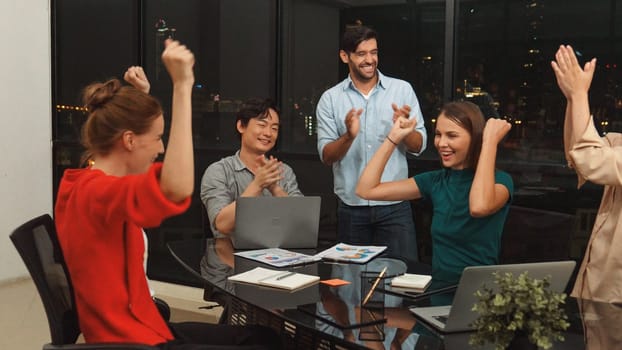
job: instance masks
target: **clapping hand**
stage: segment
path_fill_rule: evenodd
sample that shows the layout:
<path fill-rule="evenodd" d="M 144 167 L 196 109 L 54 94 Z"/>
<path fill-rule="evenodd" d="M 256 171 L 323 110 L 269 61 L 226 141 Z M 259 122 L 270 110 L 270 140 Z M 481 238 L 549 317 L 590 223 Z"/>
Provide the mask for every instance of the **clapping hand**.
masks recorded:
<path fill-rule="evenodd" d="M 403 105 L 400 109 L 397 104 L 393 103 L 392 104 L 392 108 L 394 112 L 392 121 L 395 122 L 397 118 L 402 117 L 409 119 L 411 108 L 409 105 Z"/>
<path fill-rule="evenodd" d="M 345 118 L 345 123 L 347 130 L 348 137 L 353 140 L 357 135 L 359 131 L 360 127 L 360 116 L 364 109 L 359 109 L 357 110 L 353 108 L 347 114 Z"/>
<path fill-rule="evenodd" d="M 253 181 L 257 184 L 257 186 L 263 189 L 265 188 L 269 188 L 273 186 L 278 186 L 278 182 L 282 179 L 282 162 L 272 156 L 266 159 L 263 155 L 256 158 L 258 166 L 255 171 L 255 177 Z"/>

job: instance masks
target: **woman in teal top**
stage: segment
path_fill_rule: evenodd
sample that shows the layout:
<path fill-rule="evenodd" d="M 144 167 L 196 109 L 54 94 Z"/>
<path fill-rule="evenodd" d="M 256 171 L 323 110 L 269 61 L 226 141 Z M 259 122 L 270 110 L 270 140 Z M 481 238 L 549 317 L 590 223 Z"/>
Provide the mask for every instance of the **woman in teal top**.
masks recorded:
<path fill-rule="evenodd" d="M 431 199 L 433 211 L 431 232 L 433 243 L 432 275 L 435 279 L 450 282 L 458 282 L 463 269 L 468 266 L 497 264 L 498 260 L 501 237 L 513 190 L 513 183 L 509 174 L 495 169 L 497 146 L 512 126 L 504 120 L 491 118 L 486 122 L 478 106 L 469 102 L 452 102 L 445 105 L 437 118 L 434 141 L 444 169 L 424 173 L 399 181 L 381 182 L 382 172 L 389 157 L 401 140 L 414 130 L 414 120 L 408 119 L 408 109 L 394 108 L 394 125 L 383 143 L 369 162 L 360 179 L 357 188 L 357 195 L 368 200 L 404 200 L 422 198 Z"/>

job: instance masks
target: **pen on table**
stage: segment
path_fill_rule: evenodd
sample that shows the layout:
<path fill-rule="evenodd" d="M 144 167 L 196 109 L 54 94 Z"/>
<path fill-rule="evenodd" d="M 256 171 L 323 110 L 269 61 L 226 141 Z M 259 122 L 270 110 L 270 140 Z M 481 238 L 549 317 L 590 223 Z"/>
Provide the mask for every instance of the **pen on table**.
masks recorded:
<path fill-rule="evenodd" d="M 362 303 L 362 305 L 365 305 L 368 301 L 369 299 L 372 295 L 374 291 L 381 279 L 383 279 L 385 272 L 386 274 L 387 267 L 386 265 L 376 278 L 375 282 L 374 282 L 369 291 L 365 297 Z"/>
<path fill-rule="evenodd" d="M 279 275 L 281 276 L 276 277 L 276 280 L 280 280 L 293 275 L 297 273 L 295 272 L 289 272 L 283 275 Z"/>

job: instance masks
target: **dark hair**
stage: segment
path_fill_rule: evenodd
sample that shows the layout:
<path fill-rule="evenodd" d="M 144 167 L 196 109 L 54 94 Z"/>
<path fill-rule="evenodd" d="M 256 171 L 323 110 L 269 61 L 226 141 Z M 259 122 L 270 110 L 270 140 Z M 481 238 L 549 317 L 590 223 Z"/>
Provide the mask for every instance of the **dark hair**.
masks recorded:
<path fill-rule="evenodd" d="M 378 36 L 375 30 L 371 29 L 370 27 L 364 26 L 360 24 L 355 25 L 347 26 L 342 36 L 340 46 L 340 50 L 342 50 L 349 54 L 356 51 L 356 49 L 361 42 L 371 39 L 377 39 Z"/>
<path fill-rule="evenodd" d="M 237 114 L 236 123 L 239 121 L 241 122 L 242 126 L 246 127 L 251 119 L 255 118 L 258 119 L 264 119 L 268 118 L 269 114 L 269 109 L 272 109 L 278 113 L 280 112 L 278 108 L 275 104 L 273 100 L 269 98 L 264 99 L 256 98 L 251 98 L 244 102 Z"/>
<path fill-rule="evenodd" d="M 478 163 L 482 145 L 482 139 L 485 123 L 485 119 L 480 109 L 476 104 L 466 101 L 460 101 L 456 102 L 450 102 L 444 105 L 441 110 L 441 114 L 462 127 L 471 135 L 471 141 L 465 162 L 467 167 L 472 168 L 476 168 Z"/>
<path fill-rule="evenodd" d="M 131 131 L 137 134 L 142 134 L 148 131 L 155 119 L 162 114 L 162 108 L 157 99 L 131 86 L 123 86 L 118 79 L 112 79 L 103 83 L 98 82 L 88 85 L 83 91 L 83 102 L 89 114 L 87 119 L 82 128 L 82 144 L 86 149 L 81 161 L 85 162 L 95 155 L 108 155 L 114 145 L 124 131 Z"/>

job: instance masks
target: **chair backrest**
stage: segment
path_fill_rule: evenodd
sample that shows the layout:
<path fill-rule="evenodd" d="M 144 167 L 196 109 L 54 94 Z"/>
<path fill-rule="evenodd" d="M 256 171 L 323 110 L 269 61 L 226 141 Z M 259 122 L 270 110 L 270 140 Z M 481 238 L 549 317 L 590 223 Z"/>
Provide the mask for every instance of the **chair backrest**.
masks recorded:
<path fill-rule="evenodd" d="M 11 233 L 10 237 L 26 266 L 37 288 L 46 312 L 51 335 L 52 344 L 56 345 L 71 344 L 75 342 L 80 333 L 77 316 L 74 307 L 73 292 L 66 266 L 58 240 L 54 223 L 50 215 L 46 214 L 29 221 L 20 226 Z"/>

